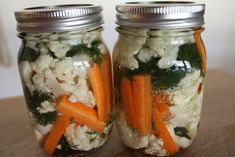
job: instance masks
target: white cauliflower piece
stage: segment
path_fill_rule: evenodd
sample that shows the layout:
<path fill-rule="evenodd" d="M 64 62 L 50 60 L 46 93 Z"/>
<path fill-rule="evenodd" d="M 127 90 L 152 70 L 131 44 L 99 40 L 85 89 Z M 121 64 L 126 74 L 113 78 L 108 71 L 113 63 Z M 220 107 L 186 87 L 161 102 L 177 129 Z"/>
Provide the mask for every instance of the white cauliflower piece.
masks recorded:
<path fill-rule="evenodd" d="M 41 103 L 41 106 L 36 108 L 41 114 L 50 112 L 54 112 L 55 110 L 55 104 L 48 101 L 45 101 Z"/>
<path fill-rule="evenodd" d="M 133 70 L 133 69 L 137 69 L 139 67 L 138 62 L 135 58 L 134 55 L 136 55 L 142 48 L 142 47 L 146 42 L 147 37 L 139 37 L 133 36 L 121 35 L 118 42 L 116 46 L 116 51 L 120 53 L 118 53 L 117 59 L 119 63 L 122 67 L 126 67 Z"/>
<path fill-rule="evenodd" d="M 65 57 L 66 53 L 71 47 L 67 42 L 63 41 L 59 42 L 61 41 L 50 41 L 49 43 L 48 41 L 48 46 L 53 53 L 54 51 L 55 56 L 59 58 L 61 58 Z"/>
<path fill-rule="evenodd" d="M 66 83 L 74 84 L 74 80 L 73 80 L 76 75 L 75 71 L 74 70 L 73 59 L 70 57 L 66 57 L 59 62 L 57 62 L 55 67 L 54 72 L 57 78 L 61 81 L 68 82 Z"/>
<path fill-rule="evenodd" d="M 108 52 L 108 51 L 106 47 L 102 42 L 98 47 L 99 51 L 100 49 L 101 54 L 109 53 Z"/>
<path fill-rule="evenodd" d="M 122 114 L 118 119 L 116 122 L 117 128 L 116 126 L 118 133 L 119 131 L 119 135 L 121 135 L 122 140 L 125 144 L 126 145 L 130 147 L 135 149 L 146 148 L 148 145 L 148 136 L 142 136 L 137 133 L 132 129 L 128 127 L 127 126 L 127 125 L 124 119 L 123 120 L 124 115 Z"/>
<path fill-rule="evenodd" d="M 26 40 L 26 45 L 25 46 L 30 48 L 34 50 L 37 52 L 38 51 L 37 44 L 39 43 L 37 41 L 35 37 L 29 37 L 32 38 L 31 40 Z M 32 40 L 32 39 L 34 39 Z"/>
<path fill-rule="evenodd" d="M 67 93 L 60 85 L 60 84 L 55 77 L 54 73 L 50 69 L 46 69 L 48 70 L 45 70 L 44 74 L 45 78 L 45 85 L 44 89 L 50 93 L 52 93 L 54 97 L 55 98 L 56 98 L 61 95 L 66 95 Z"/>
<path fill-rule="evenodd" d="M 137 69 L 138 69 L 139 65 L 138 66 L 138 62 L 135 58 L 133 54 L 128 54 L 130 55 L 125 54 L 127 55 L 120 55 L 120 59 L 118 60 L 120 60 L 120 64 L 122 67 L 126 67 L 132 70 Z"/>
<path fill-rule="evenodd" d="M 53 126 L 52 124 L 49 124 L 45 126 L 38 124 L 35 126 L 35 128 L 38 132 L 39 131 L 41 135 L 47 135 L 51 130 Z"/>
<path fill-rule="evenodd" d="M 84 37 L 83 42 L 85 45 L 86 43 L 89 48 L 91 47 L 91 43 L 96 40 L 100 40 L 100 38 L 98 32 L 89 32 L 91 33 L 86 33 Z"/>
<path fill-rule="evenodd" d="M 29 62 L 27 61 L 23 61 L 20 65 L 20 72 L 22 76 L 24 82 L 26 86 L 30 91 L 32 93 L 34 91 L 34 87 L 31 80 L 32 78 L 33 70 Z"/>
<path fill-rule="evenodd" d="M 44 91 L 44 88 L 45 78 L 43 74 L 35 74 L 32 78 L 35 89 L 37 89 L 39 91 Z"/>
<path fill-rule="evenodd" d="M 39 143 L 43 138 L 43 135 L 37 130 L 36 129 L 32 129 L 34 130 L 35 137 L 36 135 L 36 139 Z"/>
<path fill-rule="evenodd" d="M 174 65 L 174 61 L 176 61 L 178 55 L 179 47 L 175 45 L 171 45 L 173 46 L 168 46 L 163 50 L 165 51 L 163 55 L 162 54 L 162 58 L 158 61 L 158 67 L 162 69 L 167 69 L 173 66 Z"/>
<path fill-rule="evenodd" d="M 40 43 L 40 54 L 43 55 L 50 53 L 49 52 L 49 50 L 44 44 Z"/>
<path fill-rule="evenodd" d="M 117 130 L 121 136 L 123 142 L 128 146 L 135 149 L 144 149 L 144 150 L 147 154 L 154 155 L 162 156 L 166 155 L 166 150 L 162 148 L 164 143 L 163 143 L 162 139 L 158 138 L 154 135 L 149 135 L 145 136 L 141 135 L 134 130 L 128 127 L 124 118 L 124 114 L 120 114 L 117 120 L 116 121 Z"/>
<path fill-rule="evenodd" d="M 145 62 L 149 61 L 152 57 L 157 57 L 158 55 L 158 54 L 154 52 L 156 51 L 154 51 L 149 48 L 144 48 L 142 49 L 141 49 L 138 55 L 138 59 L 143 62 Z"/>
<path fill-rule="evenodd" d="M 188 104 L 194 96 L 196 93 L 197 95 L 197 90 L 199 85 L 202 81 L 202 77 L 200 75 L 200 70 L 195 70 L 191 73 L 189 73 L 185 76 L 186 77 L 182 79 L 178 85 L 178 89 L 172 93 L 173 95 L 173 103 L 179 105 L 184 106 Z"/>
<path fill-rule="evenodd" d="M 148 137 L 149 141 L 149 145 L 148 146 L 144 151 L 148 154 L 160 156 L 166 156 L 166 151 L 167 150 L 163 149 L 163 145 L 164 143 L 162 139 L 158 138 L 154 135 L 149 135 Z"/>
<path fill-rule="evenodd" d="M 163 55 L 165 51 L 164 51 L 167 46 L 169 46 L 167 42 L 162 38 L 157 38 L 151 37 L 153 38 L 148 38 L 147 43 L 150 48 L 151 49 L 155 51 L 158 56 L 163 56 Z"/>
<path fill-rule="evenodd" d="M 56 58 L 54 59 L 53 59 L 49 66 L 51 69 L 55 69 L 56 67 L 56 65 L 60 60 Z"/>
<path fill-rule="evenodd" d="M 32 63 L 34 71 L 37 71 L 35 72 L 41 74 L 43 73 L 45 69 L 49 68 L 49 66 L 53 59 L 50 55 L 41 55 L 34 61 L 36 62 Z"/>
<path fill-rule="evenodd" d="M 69 99 L 71 102 L 75 102 L 79 101 L 83 103 L 92 108 L 95 107 L 96 102 L 95 101 L 94 95 L 93 95 L 92 91 L 90 91 L 87 84 L 86 79 L 82 78 L 79 78 L 77 84 L 73 85 L 66 83 L 61 83 L 61 87 L 67 92 L 72 94 Z"/>
<path fill-rule="evenodd" d="M 73 123 L 72 124 L 71 123 L 67 129 L 66 128 L 65 136 L 70 145 L 73 145 L 72 149 L 86 151 L 88 151 L 94 148 L 96 148 L 104 144 L 107 139 L 107 137 L 104 137 L 104 138 L 99 134 L 95 133 L 94 131 L 90 129 L 86 126 L 83 126 L 79 124 Z"/>
<path fill-rule="evenodd" d="M 159 60 L 158 64 L 159 68 L 163 69 L 167 69 L 174 65 L 175 64 L 174 62 L 177 58 L 179 47 L 187 43 L 193 43 L 195 42 L 193 34 L 193 31 L 185 32 L 187 33 L 183 32 L 168 30 L 162 30 L 160 31 L 152 31 L 148 34 L 150 34 L 157 37 L 152 37 L 148 39 L 147 43 L 150 48 L 151 49 L 155 51 L 158 55 L 158 56 L 163 57 Z"/>
<path fill-rule="evenodd" d="M 72 93 L 77 96 L 77 97 L 79 101 L 84 103 L 90 107 L 93 108 L 95 105 L 95 99 L 92 92 L 90 91 L 89 90 L 87 83 L 87 81 L 85 79 L 79 78 L 77 85 L 77 87 Z"/>
<path fill-rule="evenodd" d="M 168 129 L 173 137 L 178 146 L 185 148 L 189 146 L 194 138 L 195 138 L 197 131 L 197 126 L 200 120 L 202 101 L 203 93 L 199 94 L 198 96 L 197 89 L 203 78 L 202 78 L 200 74 L 200 70 L 195 70 L 191 73 L 187 74 L 185 78 L 180 81 L 176 90 L 169 93 L 170 95 L 171 93 L 173 97 L 171 103 L 175 105 L 169 107 L 173 117 L 167 124 Z M 190 140 L 184 137 L 179 137 L 174 134 L 174 127 L 185 127 L 189 132 L 189 136 L 190 136 L 192 140 Z"/>

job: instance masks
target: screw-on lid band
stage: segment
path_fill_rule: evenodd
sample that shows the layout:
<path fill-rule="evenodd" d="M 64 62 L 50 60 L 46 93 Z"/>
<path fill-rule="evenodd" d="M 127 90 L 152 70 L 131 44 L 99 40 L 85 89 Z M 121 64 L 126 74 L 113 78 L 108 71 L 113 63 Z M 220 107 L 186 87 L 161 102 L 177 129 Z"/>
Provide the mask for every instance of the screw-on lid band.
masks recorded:
<path fill-rule="evenodd" d="M 22 32 L 30 32 L 34 33 L 41 32 L 56 32 L 67 31 L 86 28 L 99 26 L 103 24 L 103 18 L 101 12 L 102 12 L 102 8 L 103 7 L 90 4 L 80 4 L 76 5 L 63 5 L 47 7 L 41 7 L 27 8 L 21 11 L 17 11 L 16 10 L 15 15 L 17 22 L 17 31 Z"/>
<path fill-rule="evenodd" d="M 119 5 L 116 6 L 117 16 L 116 14 L 117 19 L 116 23 L 121 26 L 140 28 L 149 28 L 160 29 L 167 28 L 165 29 L 177 28 L 181 28 L 196 27 L 204 25 L 204 20 L 205 4 L 199 4 L 194 2 L 164 1 L 157 1 L 155 2 L 131 2 Z"/>

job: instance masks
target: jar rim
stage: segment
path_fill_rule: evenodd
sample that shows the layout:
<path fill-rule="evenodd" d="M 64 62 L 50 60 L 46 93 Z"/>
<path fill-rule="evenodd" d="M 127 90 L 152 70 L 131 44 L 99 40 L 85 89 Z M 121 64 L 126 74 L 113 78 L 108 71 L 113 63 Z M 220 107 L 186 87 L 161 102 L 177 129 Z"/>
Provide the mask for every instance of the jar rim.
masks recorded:
<path fill-rule="evenodd" d="M 15 17 L 17 22 L 17 31 L 20 32 L 29 32 L 33 33 L 48 32 L 60 32 L 86 28 L 93 27 L 101 26 L 104 22 L 103 21 L 102 11 L 103 9 L 101 6 L 92 4 L 65 4 L 67 5 L 45 6 L 39 6 L 26 8 L 20 11 L 16 11 L 15 13 Z"/>
<path fill-rule="evenodd" d="M 117 19 L 116 24 L 121 26 L 125 26 L 139 28 L 161 29 L 180 28 L 199 27 L 204 25 L 205 4 L 198 3 L 191 1 L 151 1 L 149 2 L 129 2 L 122 4 L 116 6 L 116 11 L 117 11 L 116 15 Z"/>

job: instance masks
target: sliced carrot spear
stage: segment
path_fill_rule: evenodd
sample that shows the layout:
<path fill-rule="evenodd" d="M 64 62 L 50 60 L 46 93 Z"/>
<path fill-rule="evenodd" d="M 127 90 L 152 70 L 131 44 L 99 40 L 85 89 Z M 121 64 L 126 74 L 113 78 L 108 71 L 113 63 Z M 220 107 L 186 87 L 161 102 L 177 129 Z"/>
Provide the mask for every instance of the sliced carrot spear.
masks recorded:
<path fill-rule="evenodd" d="M 157 107 L 153 107 L 153 118 L 155 126 L 155 133 L 158 137 L 162 139 L 164 143 L 163 145 L 166 150 L 168 155 L 173 154 L 177 152 L 178 152 L 179 148 L 178 147 L 171 136 L 163 121 L 161 117 L 161 114 Z"/>
<path fill-rule="evenodd" d="M 105 126 L 105 124 L 104 122 L 99 120 L 97 112 L 93 109 L 79 102 L 75 103 L 73 103 L 68 100 L 68 96 L 61 96 L 57 99 L 57 103 L 56 107 L 57 111 L 67 116 L 68 116 L 72 117 L 75 122 L 85 125 L 91 129 L 96 131 L 98 132 L 102 132 Z"/>
<path fill-rule="evenodd" d="M 105 103 L 106 105 L 105 96 L 105 91 L 103 79 L 100 67 L 96 64 L 95 64 L 89 69 L 88 74 L 91 84 L 94 94 L 96 101 L 98 112 L 98 116 L 100 121 L 105 121 L 106 119 L 106 108 Z"/>
<path fill-rule="evenodd" d="M 52 155 L 62 136 L 66 130 L 67 127 L 69 126 L 71 118 L 67 116 L 61 115 L 63 116 L 58 116 L 51 131 L 44 144 L 43 148 L 46 154 L 51 155 Z"/>
<path fill-rule="evenodd" d="M 169 109 L 169 106 L 167 100 L 165 100 L 167 96 L 168 95 L 166 95 L 163 93 L 157 93 L 159 94 L 155 94 L 153 97 L 153 105 L 155 108 L 156 106 L 159 111 L 163 120 L 169 120 L 170 116 L 171 118 L 171 113 Z"/>
<path fill-rule="evenodd" d="M 122 77 L 121 82 L 121 89 L 120 89 L 122 101 L 124 106 L 126 120 L 129 127 L 138 129 L 137 128 L 137 120 L 138 115 L 137 114 L 136 116 L 134 103 L 133 96 L 131 81 L 128 78 L 124 77 Z"/>
<path fill-rule="evenodd" d="M 137 120 L 138 128 L 139 132 L 144 135 L 152 133 L 151 132 L 151 109 L 152 103 L 151 90 L 151 79 L 149 75 L 134 75 L 132 78 L 132 83 L 133 97 L 135 108 L 136 113 L 136 117 L 135 119 Z"/>
<path fill-rule="evenodd" d="M 205 47 L 202 40 L 201 35 L 201 31 L 202 33 L 203 29 L 198 29 L 194 31 L 196 32 L 195 33 L 194 35 L 196 46 L 202 58 L 202 74 L 204 77 L 206 73 L 207 59 Z"/>
<path fill-rule="evenodd" d="M 101 65 L 101 69 L 103 77 L 103 81 L 105 82 L 105 87 L 104 85 L 106 96 L 106 114 L 107 118 L 108 118 L 112 110 L 112 78 L 111 63 L 111 59 L 109 54 L 108 51 L 105 55 L 104 53 L 103 62 L 102 60 L 100 67 Z"/>

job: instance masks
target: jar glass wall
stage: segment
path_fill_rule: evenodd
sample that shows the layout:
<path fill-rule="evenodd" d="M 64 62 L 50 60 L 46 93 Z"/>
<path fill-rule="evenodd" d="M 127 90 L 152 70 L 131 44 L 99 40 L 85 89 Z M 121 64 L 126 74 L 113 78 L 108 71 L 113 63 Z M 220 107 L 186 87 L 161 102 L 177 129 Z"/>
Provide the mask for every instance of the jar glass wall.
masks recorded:
<path fill-rule="evenodd" d="M 111 114 L 112 106 L 112 89 L 111 62 L 109 52 L 101 37 L 102 27 L 93 27 L 88 29 L 80 29 L 76 31 L 72 31 L 48 33 L 26 33 L 28 32 L 19 33 L 19 37 L 22 38 L 22 44 L 18 58 L 19 69 L 30 119 L 37 139 L 41 146 L 47 154 L 52 155 L 76 154 L 88 152 L 101 146 L 105 143 L 110 133 L 112 124 Z"/>
<path fill-rule="evenodd" d="M 130 28 L 121 26 L 116 29 L 119 33 L 119 39 L 115 46 L 113 55 L 114 65 L 114 83 L 116 115 L 116 124 L 117 130 L 124 144 L 129 147 L 140 151 L 145 154 L 157 156 L 166 156 L 174 154 L 190 146 L 195 138 L 200 121 L 204 83 L 204 78 L 206 71 L 206 52 L 201 37 L 202 27 L 179 29 L 156 29 Z"/>

